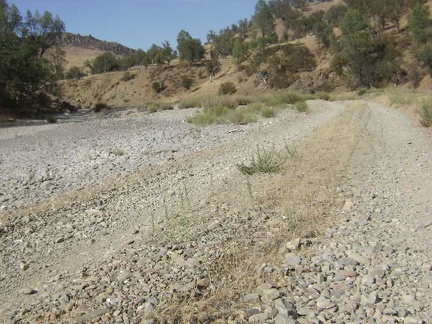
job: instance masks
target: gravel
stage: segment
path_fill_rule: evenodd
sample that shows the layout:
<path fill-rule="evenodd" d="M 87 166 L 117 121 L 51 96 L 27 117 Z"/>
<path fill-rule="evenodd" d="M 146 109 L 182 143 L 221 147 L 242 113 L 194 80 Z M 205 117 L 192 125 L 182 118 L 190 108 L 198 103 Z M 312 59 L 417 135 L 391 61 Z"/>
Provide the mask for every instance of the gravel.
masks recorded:
<path fill-rule="evenodd" d="M 0 203 L 3 207 L 0 229 L 1 248 L 0 257 L 0 321 L 5 322 L 70 322 L 155 323 L 159 317 L 158 311 L 183 298 L 200 298 L 211 295 L 219 285 L 208 274 L 224 248 L 236 250 L 239 246 L 254 246 L 274 226 L 270 216 L 263 218 L 263 210 L 252 209 L 247 212 L 237 210 L 226 201 L 213 202 L 212 196 L 221 191 L 237 173 L 233 165 L 248 158 L 256 146 L 273 144 L 278 148 L 302 141 L 341 113 L 351 113 L 351 103 L 310 101 L 311 113 L 299 114 L 287 109 L 275 119 L 263 120 L 252 125 L 197 127 L 182 122 L 191 111 L 178 110 L 146 115 L 135 112 L 102 119 L 86 116 L 52 125 L 36 125 L 0 129 L 1 162 L 0 166 L 1 182 Z M 275 323 L 428 323 L 432 322 L 432 268 L 431 241 L 432 143 L 423 128 L 416 127 L 403 113 L 369 102 L 361 102 L 362 117 L 357 121 L 361 129 L 346 178 L 335 194 L 344 202 L 337 211 L 337 222 L 318 237 L 299 237 L 284 243 L 276 266 L 263 265 L 259 271 L 277 273 L 276 282 L 264 282 L 239 297 L 244 303 L 228 302 L 215 313 L 206 312 L 196 321 L 211 322 L 223 317 L 224 322 Z M 124 151 L 123 155 L 108 152 L 115 149 Z M 192 219 L 181 218 L 187 212 Z"/>

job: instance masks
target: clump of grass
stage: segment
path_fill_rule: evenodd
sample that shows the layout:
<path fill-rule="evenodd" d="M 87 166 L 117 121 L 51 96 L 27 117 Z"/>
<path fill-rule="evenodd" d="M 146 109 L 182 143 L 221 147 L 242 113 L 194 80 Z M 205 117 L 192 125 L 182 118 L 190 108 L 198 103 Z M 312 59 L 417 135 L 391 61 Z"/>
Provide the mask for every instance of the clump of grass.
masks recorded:
<path fill-rule="evenodd" d="M 266 107 L 262 109 L 261 113 L 264 118 L 272 118 L 276 116 L 276 113 L 274 108 L 268 107 Z"/>
<path fill-rule="evenodd" d="M 160 108 L 158 103 L 150 103 L 147 107 L 147 111 L 150 113 L 154 113 L 158 111 L 159 109 Z"/>
<path fill-rule="evenodd" d="M 306 102 L 307 101 L 299 101 L 294 104 L 295 108 L 298 112 L 306 112 L 308 110 L 308 106 Z"/>
<path fill-rule="evenodd" d="M 429 127 L 432 126 L 432 100 L 424 100 L 421 105 L 419 112 L 420 117 L 420 121 L 421 125 L 425 127 Z"/>
<path fill-rule="evenodd" d="M 113 154 L 115 156 L 122 156 L 126 153 L 121 149 L 117 148 L 115 148 L 111 150 L 110 153 L 111 154 Z"/>
<path fill-rule="evenodd" d="M 390 100 L 390 105 L 400 107 L 412 105 L 416 100 L 417 98 L 411 93 L 403 91 L 389 91 L 388 95 Z"/>
<path fill-rule="evenodd" d="M 245 106 L 251 104 L 253 102 L 253 98 L 244 96 L 234 96 L 236 97 L 232 97 L 237 101 L 238 106 Z"/>
<path fill-rule="evenodd" d="M 237 169 L 244 175 L 251 175 L 255 173 L 272 173 L 280 171 L 281 167 L 285 163 L 286 159 L 281 157 L 277 154 L 274 145 L 269 148 L 263 148 L 257 147 L 256 152 L 252 156 L 249 164 L 240 163 L 236 164 Z"/>
<path fill-rule="evenodd" d="M 167 110 L 172 110 L 174 109 L 174 105 L 169 103 L 160 103 L 159 105 L 159 109 L 164 110 L 162 111 Z"/>
<path fill-rule="evenodd" d="M 100 102 L 96 103 L 93 109 L 95 113 L 96 112 L 97 113 L 110 108 L 105 102 Z"/>
<path fill-rule="evenodd" d="M 218 105 L 211 107 L 203 109 L 205 110 L 201 113 L 199 113 L 194 116 L 187 118 L 187 122 L 196 124 L 201 125 L 208 125 L 216 123 L 216 120 L 222 115 L 227 113 L 228 110 L 229 109 L 223 106 Z"/>
<path fill-rule="evenodd" d="M 49 116 L 51 117 L 47 117 L 46 119 L 48 123 L 57 123 L 57 119 L 55 117 Z"/>
<path fill-rule="evenodd" d="M 243 110 L 229 110 L 228 113 L 223 116 L 222 116 L 218 119 L 223 123 L 229 123 L 239 125 L 243 125 L 257 121 L 257 117 L 255 115 Z"/>
<path fill-rule="evenodd" d="M 328 101 L 331 100 L 331 95 L 329 93 L 325 92 L 318 92 L 313 95 L 314 99 L 319 99 Z"/>
<path fill-rule="evenodd" d="M 259 102 L 254 102 L 252 103 L 251 103 L 246 106 L 246 110 L 247 110 L 254 113 L 259 113 L 261 112 L 263 108 L 263 104 Z"/>

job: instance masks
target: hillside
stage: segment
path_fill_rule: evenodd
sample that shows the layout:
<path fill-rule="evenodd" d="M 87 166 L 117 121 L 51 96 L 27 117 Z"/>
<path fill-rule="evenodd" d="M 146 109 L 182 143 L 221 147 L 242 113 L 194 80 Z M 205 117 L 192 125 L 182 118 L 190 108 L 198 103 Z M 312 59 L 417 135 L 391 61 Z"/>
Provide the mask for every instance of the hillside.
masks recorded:
<path fill-rule="evenodd" d="M 130 75 L 126 77 L 123 71 L 88 76 L 78 80 L 61 81 L 60 85 L 66 100 L 83 108 L 91 108 L 98 102 L 103 102 L 115 107 L 132 106 L 142 106 L 149 102 L 158 101 L 174 102 L 187 97 L 197 97 L 217 94 L 220 84 L 227 82 L 235 83 L 238 95 L 245 95 L 260 92 L 264 87 L 259 78 L 254 74 L 248 73 L 248 61 L 239 66 L 233 64 L 232 57 L 220 58 L 221 66 L 221 71 L 211 83 L 205 67 L 205 62 L 194 64 L 190 66 L 177 60 L 172 61 L 169 66 L 163 66 L 157 67 L 152 65 L 135 67 L 126 72 Z M 309 33 L 297 39 L 282 42 L 271 47 L 287 44 L 306 46 L 312 54 L 316 66 L 312 71 L 300 72 L 297 77 L 297 81 L 290 85 L 291 90 L 303 92 L 326 91 L 347 91 L 349 87 L 347 79 L 336 73 L 331 63 L 333 55 L 329 50 L 318 43 L 314 33 Z M 385 33 L 394 37 L 402 59 L 398 60 L 401 70 L 397 76 L 400 87 L 413 87 L 410 74 L 413 67 L 417 68 L 412 54 L 406 16 L 403 16 L 400 23 L 401 31 L 397 34 L 392 24 L 388 24 Z M 127 54 L 127 50 L 115 43 L 103 42 L 92 43 L 93 39 L 88 37 L 81 40 L 77 39 L 65 48 L 68 54 L 69 66 L 81 63 L 88 59 L 94 58 L 105 50 L 121 55 Z M 331 7 L 342 3 L 342 0 L 333 0 L 320 3 L 310 4 L 304 11 L 305 18 L 321 12 L 327 12 Z M 430 88 L 431 81 L 428 74 L 424 72 L 417 85 L 419 89 L 425 90 Z M 285 28 L 283 21 L 279 19 L 276 23 L 276 31 L 280 40 L 284 38 Z M 167 88 L 160 93 L 156 93 L 152 88 L 153 82 L 163 82 Z M 186 76 L 193 80 L 191 91 L 186 91 L 182 85 L 182 80 Z M 334 28 L 335 35 L 340 35 L 339 28 Z M 207 60 L 211 46 L 207 45 Z M 116 48 L 123 50 L 115 52 Z M 393 85 L 391 81 L 386 85 Z"/>
<path fill-rule="evenodd" d="M 88 60 L 92 60 L 98 56 L 106 52 L 110 52 L 118 56 L 122 56 L 131 54 L 135 52 L 135 50 L 115 42 L 111 42 L 97 39 L 90 35 L 86 36 L 66 32 L 63 33 L 61 49 L 66 52 L 66 60 L 67 62 L 65 68 L 68 69 L 74 66 L 80 67 L 84 66 L 84 62 Z"/>

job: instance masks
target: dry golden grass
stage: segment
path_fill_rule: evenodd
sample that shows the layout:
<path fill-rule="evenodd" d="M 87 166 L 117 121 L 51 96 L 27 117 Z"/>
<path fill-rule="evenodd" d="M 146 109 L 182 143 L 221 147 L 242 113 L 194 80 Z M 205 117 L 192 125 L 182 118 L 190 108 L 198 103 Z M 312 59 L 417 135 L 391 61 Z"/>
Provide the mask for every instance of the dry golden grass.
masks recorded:
<path fill-rule="evenodd" d="M 226 185 L 226 190 L 218 190 L 218 194 L 212 199 L 234 206 L 246 213 L 252 210 L 261 217 L 267 220 L 255 237 L 259 239 L 254 246 L 246 246 L 232 242 L 224 242 L 224 248 L 220 257 L 208 271 L 209 277 L 216 288 L 212 293 L 202 297 L 191 296 L 181 301 L 173 301 L 168 308 L 157 310 L 161 318 L 183 322 L 206 320 L 210 314 L 211 320 L 243 319 L 244 313 L 224 314 L 218 312 L 230 301 L 234 301 L 240 307 L 255 306 L 242 304 L 241 296 L 251 292 L 261 283 L 270 283 L 278 287 L 284 287 L 283 275 L 277 271 L 268 273 L 263 270 L 263 265 L 277 268 L 280 264 L 280 249 L 282 244 L 296 237 L 319 234 L 326 228 L 330 227 L 336 220 L 334 213 L 343 202 L 338 200 L 336 189 L 342 182 L 353 151 L 356 145 L 358 130 L 356 120 L 360 118 L 362 107 L 354 105 L 352 109 L 319 130 L 314 137 L 299 145 L 296 150 L 297 154 L 288 162 L 280 173 L 251 176 L 247 178 L 239 173 L 237 179 L 232 179 Z M 238 240 L 242 239 L 240 232 Z"/>

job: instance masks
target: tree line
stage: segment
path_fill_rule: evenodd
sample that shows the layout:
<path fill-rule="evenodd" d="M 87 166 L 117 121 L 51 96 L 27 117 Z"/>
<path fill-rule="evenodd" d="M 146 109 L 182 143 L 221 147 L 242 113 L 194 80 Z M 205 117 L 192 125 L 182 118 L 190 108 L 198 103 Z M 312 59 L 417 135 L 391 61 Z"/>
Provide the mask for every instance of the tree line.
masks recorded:
<path fill-rule="evenodd" d="M 304 46 L 287 43 L 313 33 L 322 51 L 331 54 L 331 69 L 344 79 L 350 87 L 377 87 L 392 83 L 396 84 L 407 77 L 416 84 L 426 73 L 432 73 L 432 24 L 429 11 L 424 0 L 345 0 L 326 11 L 308 12 L 308 4 L 321 1 L 295 0 L 257 0 L 253 15 L 218 31 L 210 30 L 207 35 L 208 55 L 205 64 L 211 81 L 220 71 L 220 58 L 230 57 L 239 68 L 259 76 L 265 85 L 275 88 L 288 87 L 296 81 L 299 73 L 313 70 L 316 65 L 314 55 Z M 53 17 L 51 13 L 28 12 L 23 17 L 16 6 L 10 5 L 4 0 L 0 1 L 0 103 L 25 104 L 32 101 L 51 81 L 63 78 L 79 78 L 85 75 L 84 71 L 76 66 L 64 72 L 64 53 L 58 48 L 65 26 L 59 17 Z M 192 37 L 186 30 L 178 33 L 176 50 L 166 41 L 158 45 L 152 44 L 147 51 L 139 49 L 132 54 L 119 58 L 109 52 L 85 63 L 85 67 L 93 74 L 129 69 L 134 66 L 167 66 L 176 58 L 190 65 L 204 60 L 206 51 L 200 39 Z M 407 46 L 416 62 L 410 66 L 404 63 L 401 52 Z M 278 21 L 284 26 L 283 35 L 276 35 L 276 25 Z M 401 28 L 402 17 L 408 17 L 407 31 Z M 337 28 L 341 33 L 334 33 Z"/>

